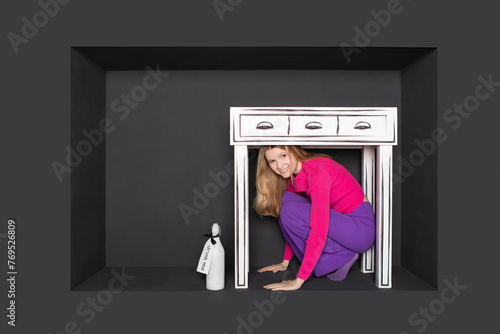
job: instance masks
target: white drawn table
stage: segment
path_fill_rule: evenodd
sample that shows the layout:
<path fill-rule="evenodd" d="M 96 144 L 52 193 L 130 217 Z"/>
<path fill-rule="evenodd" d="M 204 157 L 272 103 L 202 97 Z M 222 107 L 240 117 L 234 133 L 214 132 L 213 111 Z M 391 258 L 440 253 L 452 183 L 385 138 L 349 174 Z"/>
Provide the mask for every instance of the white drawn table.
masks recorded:
<path fill-rule="evenodd" d="M 230 107 L 230 143 L 234 148 L 235 243 L 235 288 L 248 288 L 249 254 L 248 149 L 266 145 L 299 145 L 305 148 L 362 148 L 362 187 L 375 212 L 376 222 L 376 236 L 375 245 L 361 256 L 361 271 L 365 273 L 375 272 L 375 285 L 380 288 L 392 288 L 392 189 L 393 175 L 392 146 L 397 145 L 397 107 L 273 107 L 267 108 L 263 107 Z"/>

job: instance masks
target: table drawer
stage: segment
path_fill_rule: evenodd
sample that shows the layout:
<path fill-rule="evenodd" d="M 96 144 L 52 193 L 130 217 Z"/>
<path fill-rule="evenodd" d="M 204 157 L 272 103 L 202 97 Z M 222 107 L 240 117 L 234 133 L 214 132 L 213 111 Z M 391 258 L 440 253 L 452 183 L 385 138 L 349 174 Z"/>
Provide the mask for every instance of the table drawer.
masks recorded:
<path fill-rule="evenodd" d="M 360 136 L 379 137 L 383 137 L 387 136 L 387 118 L 383 115 L 378 116 L 339 116 L 339 129 L 338 136 Z"/>
<path fill-rule="evenodd" d="M 289 136 L 335 136 L 337 133 L 337 116 L 290 116 L 290 129 Z"/>
<path fill-rule="evenodd" d="M 265 137 L 274 136 L 288 136 L 288 116 L 277 116 L 247 115 L 241 115 L 240 124 L 240 137 L 257 137 L 261 136 Z"/>

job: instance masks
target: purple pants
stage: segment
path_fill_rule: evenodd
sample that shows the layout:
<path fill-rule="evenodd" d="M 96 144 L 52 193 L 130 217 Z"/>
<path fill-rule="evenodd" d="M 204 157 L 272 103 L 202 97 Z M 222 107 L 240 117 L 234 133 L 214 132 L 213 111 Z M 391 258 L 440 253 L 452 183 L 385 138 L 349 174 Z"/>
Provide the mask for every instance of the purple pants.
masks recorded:
<path fill-rule="evenodd" d="M 330 219 L 327 239 L 324 248 L 313 271 L 316 277 L 327 274 L 341 267 L 353 258 L 356 253 L 363 253 L 370 249 L 374 242 L 375 236 L 375 218 L 370 202 L 363 202 L 358 208 L 347 214 L 342 214 L 330 208 Z M 311 202 L 306 198 L 291 192 L 286 191 L 283 196 L 279 222 L 282 232 L 287 243 L 291 247 L 298 259 L 302 262 L 308 237 L 310 230 L 310 218 Z"/>

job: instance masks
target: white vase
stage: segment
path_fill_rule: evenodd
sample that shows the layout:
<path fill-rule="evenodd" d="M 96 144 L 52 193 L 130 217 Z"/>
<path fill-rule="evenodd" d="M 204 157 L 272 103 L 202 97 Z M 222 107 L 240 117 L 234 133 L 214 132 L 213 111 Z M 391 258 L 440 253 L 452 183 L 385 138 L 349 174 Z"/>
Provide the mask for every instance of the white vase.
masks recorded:
<path fill-rule="evenodd" d="M 224 289 L 225 283 L 225 254 L 223 246 L 220 240 L 220 234 L 221 230 L 219 224 L 215 223 L 211 227 L 212 236 L 218 236 L 213 238 L 216 242 L 213 253 L 210 266 L 209 271 L 206 278 L 206 288 L 209 290 L 219 290 Z"/>

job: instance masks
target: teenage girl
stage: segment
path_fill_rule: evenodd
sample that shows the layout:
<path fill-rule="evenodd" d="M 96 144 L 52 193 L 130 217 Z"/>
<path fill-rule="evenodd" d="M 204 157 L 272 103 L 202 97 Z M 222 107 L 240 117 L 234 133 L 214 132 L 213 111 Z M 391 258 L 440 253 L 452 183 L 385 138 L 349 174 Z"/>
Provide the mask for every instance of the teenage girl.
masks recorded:
<path fill-rule="evenodd" d="M 278 218 L 281 230 L 286 241 L 283 259 L 281 263 L 263 267 L 257 272 L 274 271 L 286 271 L 294 253 L 302 264 L 295 279 L 267 285 L 263 288 L 275 290 L 297 290 L 314 273 L 317 277 L 325 275 L 333 281 L 341 281 L 345 279 L 351 267 L 358 258 L 358 254 L 367 251 L 373 245 L 375 236 L 375 219 L 372 207 L 356 179 L 341 165 L 326 155 L 309 153 L 297 146 L 263 146 L 259 151 L 256 182 L 257 194 L 254 203 L 255 210 L 261 216 L 272 216 Z"/>

